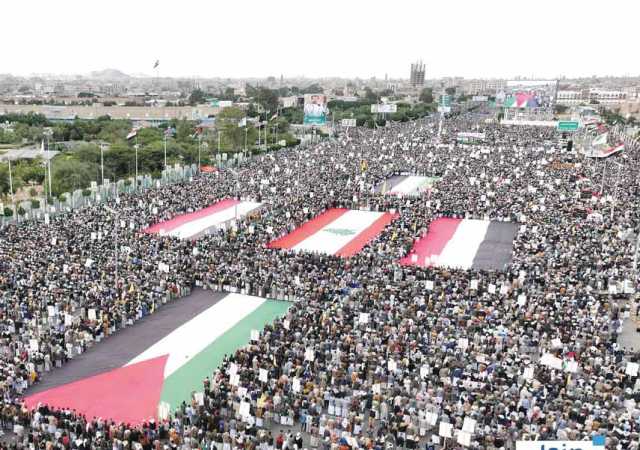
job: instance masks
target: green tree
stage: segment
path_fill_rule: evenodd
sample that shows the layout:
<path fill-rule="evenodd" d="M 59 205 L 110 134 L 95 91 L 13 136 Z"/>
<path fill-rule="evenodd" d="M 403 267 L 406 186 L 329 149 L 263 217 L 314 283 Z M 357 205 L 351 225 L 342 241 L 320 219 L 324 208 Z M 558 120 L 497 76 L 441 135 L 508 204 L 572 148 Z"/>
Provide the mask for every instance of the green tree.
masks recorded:
<path fill-rule="evenodd" d="M 189 101 L 190 105 L 194 106 L 198 104 L 204 103 L 206 99 L 206 95 L 204 91 L 198 88 L 193 90 L 192 91 L 189 97 Z"/>
<path fill-rule="evenodd" d="M 45 175 L 45 168 L 40 158 L 30 161 L 21 161 L 21 163 L 17 165 L 16 170 L 14 176 L 22 180 L 26 184 L 40 184 L 44 181 Z"/>
<path fill-rule="evenodd" d="M 433 103 L 434 100 L 433 95 L 433 89 L 431 88 L 424 88 L 421 92 L 419 98 L 420 101 L 424 103 L 429 103 L 427 104 Z"/>
<path fill-rule="evenodd" d="M 368 102 L 373 103 L 377 103 L 379 100 L 379 96 L 368 87 L 366 87 L 365 90 L 365 98 Z"/>
<path fill-rule="evenodd" d="M 315 83 L 314 83 L 300 90 L 301 95 L 302 94 L 313 94 L 324 93 L 324 92 L 323 88 L 319 85 Z"/>
<path fill-rule="evenodd" d="M 225 144 L 221 147 L 228 151 L 238 151 L 244 148 L 245 131 L 243 127 L 238 126 L 239 121 L 244 117 L 244 112 L 236 107 L 229 107 L 223 109 L 216 118 L 216 128 L 221 134 L 221 142 Z"/>
<path fill-rule="evenodd" d="M 253 97 L 254 101 L 268 111 L 273 112 L 278 108 L 278 96 L 276 91 L 263 87 L 259 87 L 256 91 Z"/>
<path fill-rule="evenodd" d="M 99 169 L 98 165 L 87 162 L 68 159 L 57 161 L 52 166 L 52 190 L 55 195 L 59 195 L 65 192 L 69 192 L 74 190 L 88 187 L 91 181 L 96 180 L 96 175 Z"/>

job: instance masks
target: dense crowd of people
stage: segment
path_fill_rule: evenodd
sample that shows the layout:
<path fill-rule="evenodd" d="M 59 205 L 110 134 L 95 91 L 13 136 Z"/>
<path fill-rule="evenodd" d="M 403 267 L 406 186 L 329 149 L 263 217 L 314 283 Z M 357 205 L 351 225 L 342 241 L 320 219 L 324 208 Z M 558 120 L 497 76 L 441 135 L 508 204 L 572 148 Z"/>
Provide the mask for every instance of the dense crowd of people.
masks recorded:
<path fill-rule="evenodd" d="M 2 426 L 13 434 L 3 445 L 14 448 L 157 448 L 214 449 L 384 448 L 389 443 L 408 448 L 514 448 L 515 440 L 589 440 L 595 435 L 606 435 L 608 449 L 639 449 L 640 387 L 634 367 L 640 355 L 617 344 L 617 337 L 635 299 L 634 252 L 639 223 L 637 206 L 639 155 L 631 151 L 597 162 L 561 150 L 556 130 L 536 127 L 506 127 L 486 122 L 483 114 L 470 113 L 447 120 L 440 137 L 435 119 L 393 124 L 375 130 L 351 129 L 306 148 L 287 149 L 245 160 L 236 168 L 200 175 L 191 181 L 121 196 L 115 201 L 55 216 L 49 224 L 31 221 L 0 230 L 0 381 Z M 259 339 L 225 358 L 225 364 L 203 382 L 204 400 L 189 399 L 168 419 L 133 427 L 42 405 L 32 412 L 22 405 L 23 393 L 47 371 L 60 366 L 96 342 L 188 293 L 194 286 L 292 301 L 289 312 L 262 331 Z M 435 219 L 444 216 L 517 222 L 512 263 L 499 270 L 466 270 L 398 264 Z M 331 207 L 397 212 L 399 216 L 359 253 L 350 258 L 269 248 L 268 244 Z M 192 242 L 142 232 L 148 225 L 205 207 L 230 196 L 264 202 L 259 211 Z M 378 187 L 391 176 L 402 172 L 440 178 L 432 188 L 415 196 L 386 195 Z M 484 143 L 468 145 L 456 142 L 458 131 L 484 131 Z M 230 368 L 241 377 L 239 383 L 231 383 Z M 260 370 L 268 371 L 267 382 L 260 380 Z M 249 414 L 239 412 L 248 403 Z"/>

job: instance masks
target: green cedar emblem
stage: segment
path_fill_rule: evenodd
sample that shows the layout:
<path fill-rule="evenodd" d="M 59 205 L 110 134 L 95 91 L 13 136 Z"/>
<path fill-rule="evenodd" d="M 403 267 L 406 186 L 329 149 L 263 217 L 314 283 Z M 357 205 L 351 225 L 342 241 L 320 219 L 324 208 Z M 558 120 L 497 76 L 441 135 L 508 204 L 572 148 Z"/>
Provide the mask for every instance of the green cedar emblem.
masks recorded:
<path fill-rule="evenodd" d="M 356 234 L 355 230 L 344 228 L 328 228 L 323 231 L 330 233 L 342 236 L 354 235 Z"/>

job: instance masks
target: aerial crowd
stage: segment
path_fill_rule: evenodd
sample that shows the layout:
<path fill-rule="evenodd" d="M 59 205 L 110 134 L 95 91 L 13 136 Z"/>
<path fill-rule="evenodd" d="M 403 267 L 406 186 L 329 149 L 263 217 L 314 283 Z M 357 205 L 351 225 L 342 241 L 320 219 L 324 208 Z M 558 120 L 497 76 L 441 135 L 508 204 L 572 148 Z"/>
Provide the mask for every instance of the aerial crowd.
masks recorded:
<path fill-rule="evenodd" d="M 617 343 L 624 318 L 636 312 L 634 254 L 640 223 L 638 206 L 640 154 L 630 150 L 600 161 L 562 150 L 556 130 L 536 127 L 505 127 L 485 120 L 488 116 L 472 112 L 445 120 L 441 136 L 435 117 L 370 130 L 352 128 L 310 146 L 283 150 L 246 159 L 236 167 L 197 176 L 193 180 L 151 189 L 55 216 L 50 223 L 28 222 L 0 229 L 0 420 L 6 435 L 0 443 L 6 448 L 139 449 L 340 449 L 400 447 L 434 449 L 449 448 L 512 449 L 516 440 L 591 440 L 594 435 L 605 435 L 608 449 L 639 449 L 640 389 L 637 370 L 640 354 Z M 241 293 L 292 302 L 287 314 L 262 330 L 259 339 L 225 358 L 225 364 L 203 381 L 203 399 L 189 398 L 169 418 L 132 426 L 43 405 L 31 411 L 21 402 L 29 386 L 101 340 L 170 302 L 177 302 L 195 288 Z M 514 222 L 518 226 L 511 263 L 495 271 L 398 264 L 440 216 Z M 268 244 L 331 207 L 395 212 L 399 216 L 357 254 L 351 258 L 271 248 Z M 193 241 L 142 233 L 145 227 L 232 197 L 263 202 L 262 208 L 231 225 Z M 389 195 L 379 188 L 389 177 L 403 173 L 439 178 L 431 188 L 416 195 Z M 485 132 L 483 143 L 459 144 L 457 132 Z M 267 382 L 260 379 L 261 368 L 268 373 Z M 230 366 L 240 381 L 231 382 Z M 239 412 L 248 402 L 249 415 Z"/>

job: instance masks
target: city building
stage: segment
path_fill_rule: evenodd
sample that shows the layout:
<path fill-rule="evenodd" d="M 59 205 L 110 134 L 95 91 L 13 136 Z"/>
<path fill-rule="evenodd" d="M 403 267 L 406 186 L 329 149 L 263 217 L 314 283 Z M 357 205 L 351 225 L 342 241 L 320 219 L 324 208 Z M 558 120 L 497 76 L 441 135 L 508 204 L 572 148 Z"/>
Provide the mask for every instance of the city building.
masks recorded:
<path fill-rule="evenodd" d="M 411 64 L 410 79 L 410 84 L 412 88 L 421 88 L 424 86 L 425 76 L 425 64 L 421 61 Z"/>

